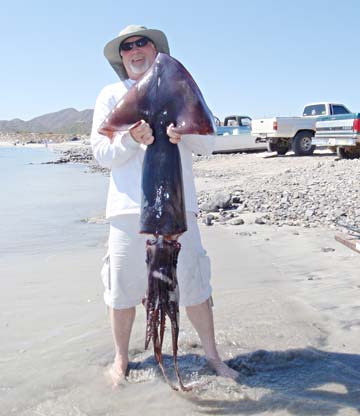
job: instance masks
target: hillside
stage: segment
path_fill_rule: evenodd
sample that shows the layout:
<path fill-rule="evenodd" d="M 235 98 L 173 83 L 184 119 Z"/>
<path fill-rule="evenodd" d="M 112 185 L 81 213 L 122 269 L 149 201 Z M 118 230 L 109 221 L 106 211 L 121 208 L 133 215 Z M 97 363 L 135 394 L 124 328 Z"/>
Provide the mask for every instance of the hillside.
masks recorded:
<path fill-rule="evenodd" d="M 93 110 L 89 109 L 79 111 L 73 108 L 69 108 L 60 111 L 39 116 L 28 121 L 25 121 L 17 118 L 12 120 L 0 120 L 0 132 L 5 133 L 53 133 L 76 134 L 90 134 L 93 114 Z"/>

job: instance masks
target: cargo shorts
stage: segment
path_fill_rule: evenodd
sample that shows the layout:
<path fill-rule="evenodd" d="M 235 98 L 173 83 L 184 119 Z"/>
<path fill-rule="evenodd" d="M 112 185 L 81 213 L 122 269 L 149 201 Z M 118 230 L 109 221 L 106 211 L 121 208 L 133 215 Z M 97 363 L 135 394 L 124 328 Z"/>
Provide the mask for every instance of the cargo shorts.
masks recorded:
<path fill-rule="evenodd" d="M 138 214 L 125 214 L 111 218 L 108 247 L 101 273 L 105 288 L 104 297 L 105 304 L 115 309 L 126 309 L 140 304 L 146 292 L 147 287 L 146 246 L 146 240 L 153 236 L 139 234 L 139 222 L 140 218 Z M 177 240 L 182 244 L 178 259 L 177 276 L 179 286 L 181 306 L 191 306 L 200 304 L 210 297 L 212 291 L 210 283 L 210 260 L 203 247 L 195 213 L 187 211 L 187 220 L 188 230 Z"/>

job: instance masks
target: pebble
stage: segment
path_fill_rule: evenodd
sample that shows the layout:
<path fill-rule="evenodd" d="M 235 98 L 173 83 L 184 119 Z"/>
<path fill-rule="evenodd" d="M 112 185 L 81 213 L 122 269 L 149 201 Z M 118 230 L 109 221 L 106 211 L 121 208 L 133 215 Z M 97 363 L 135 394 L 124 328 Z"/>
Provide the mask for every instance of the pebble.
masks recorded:
<path fill-rule="evenodd" d="M 329 252 L 334 252 L 335 250 L 334 248 L 326 247 L 325 247 L 321 249 L 321 251 L 326 253 Z"/>
<path fill-rule="evenodd" d="M 208 226 L 214 225 L 213 224 L 213 217 L 212 215 L 208 215 L 204 218 L 203 223 L 206 224 Z"/>

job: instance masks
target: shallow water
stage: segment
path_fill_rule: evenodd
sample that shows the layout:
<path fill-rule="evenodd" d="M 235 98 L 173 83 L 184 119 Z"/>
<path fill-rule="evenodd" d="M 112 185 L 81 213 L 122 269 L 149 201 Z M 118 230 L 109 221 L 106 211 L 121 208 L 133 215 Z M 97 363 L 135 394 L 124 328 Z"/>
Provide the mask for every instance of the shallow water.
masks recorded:
<path fill-rule="evenodd" d="M 82 165 L 70 164 L 61 165 L 43 164 L 41 163 L 56 159 L 60 156 L 44 148 L 32 148 L 15 146 L 13 147 L 0 147 L 0 175 L 2 186 L 0 197 L 0 252 L 2 256 L 14 254 L 33 254 L 67 249 L 67 247 L 88 244 L 90 240 L 97 241 L 99 234 L 103 232 L 104 226 L 84 224 L 80 221 L 86 218 L 104 214 L 107 186 L 107 178 L 98 174 L 85 175 L 86 167 Z"/>

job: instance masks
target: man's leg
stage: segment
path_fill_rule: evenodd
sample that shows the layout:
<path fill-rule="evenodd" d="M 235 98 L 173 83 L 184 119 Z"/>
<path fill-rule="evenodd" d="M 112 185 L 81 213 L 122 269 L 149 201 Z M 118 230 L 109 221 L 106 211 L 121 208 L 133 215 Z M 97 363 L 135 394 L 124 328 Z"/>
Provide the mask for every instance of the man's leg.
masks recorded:
<path fill-rule="evenodd" d="M 238 377 L 239 373 L 226 365 L 219 356 L 216 346 L 215 339 L 213 315 L 209 299 L 200 304 L 186 307 L 186 311 L 190 321 L 197 332 L 201 341 L 206 357 L 210 365 L 215 371 L 217 375 L 234 379 Z"/>
<path fill-rule="evenodd" d="M 136 311 L 135 307 L 124 309 L 117 309 L 109 308 L 112 331 L 115 349 L 115 357 L 114 362 L 109 372 L 111 378 L 114 385 L 119 384 L 125 377 L 128 365 L 128 355 L 129 343 L 132 327 L 135 317 Z"/>
<path fill-rule="evenodd" d="M 109 373 L 114 383 L 117 384 L 125 378 L 128 362 L 128 353 L 130 336 L 136 313 L 135 305 L 139 303 L 146 289 L 146 266 L 145 261 L 139 260 L 139 255 L 145 256 L 145 250 L 143 249 L 147 237 L 138 233 L 139 221 L 139 215 L 135 214 L 128 215 L 121 215 L 112 218 L 110 222 L 109 245 L 109 274 L 105 280 L 106 292 L 105 301 L 108 306 L 115 349 L 115 359 Z"/>

